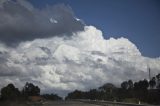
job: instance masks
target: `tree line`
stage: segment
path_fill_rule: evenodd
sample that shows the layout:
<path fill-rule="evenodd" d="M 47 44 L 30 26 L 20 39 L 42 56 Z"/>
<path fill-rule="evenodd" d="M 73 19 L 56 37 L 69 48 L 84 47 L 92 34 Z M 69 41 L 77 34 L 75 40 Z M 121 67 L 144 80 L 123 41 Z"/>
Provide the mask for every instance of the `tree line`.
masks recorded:
<path fill-rule="evenodd" d="M 68 93 L 68 94 L 65 99 L 67 100 L 72 99 L 82 99 L 101 100 L 111 101 L 124 102 L 128 102 L 137 103 L 140 101 L 145 103 L 154 104 L 160 104 L 160 72 L 159 74 L 149 80 L 149 81 L 145 79 L 134 82 L 132 80 L 124 81 L 122 82 L 120 87 L 117 87 L 111 83 L 107 83 L 95 89 L 91 89 L 88 91 L 84 91 L 76 90 L 72 92 Z M 40 88 L 37 86 L 31 83 L 29 83 L 27 82 L 21 91 L 12 84 L 9 84 L 1 89 L 1 93 L 0 98 L 1 101 L 10 100 L 29 100 L 27 99 L 31 96 L 38 96 L 42 97 L 47 100 L 61 100 L 63 99 L 56 94 L 46 94 L 40 95 Z"/>
<path fill-rule="evenodd" d="M 149 80 L 149 81 L 145 79 L 135 82 L 134 82 L 131 80 L 125 81 L 121 83 L 121 87 L 117 87 L 111 83 L 107 83 L 100 87 L 96 89 L 92 89 L 88 91 L 84 91 L 76 90 L 72 92 L 69 93 L 66 97 L 66 99 L 83 99 L 98 100 L 115 101 L 122 102 L 126 102 L 137 103 L 140 101 L 145 103 L 154 104 L 160 104 L 160 74 L 157 75 Z"/>
<path fill-rule="evenodd" d="M 1 93 L 0 98 L 1 101 L 10 100 L 14 100 L 12 101 L 17 100 L 28 100 L 29 98 L 29 97 L 33 96 L 37 96 L 44 97 L 42 98 L 49 100 L 47 99 L 52 100 L 59 100 L 63 99 L 56 94 L 46 94 L 40 95 L 40 89 L 39 87 L 34 85 L 34 84 L 26 82 L 26 83 L 21 91 L 19 89 L 14 86 L 14 84 L 9 84 L 1 89 Z"/>

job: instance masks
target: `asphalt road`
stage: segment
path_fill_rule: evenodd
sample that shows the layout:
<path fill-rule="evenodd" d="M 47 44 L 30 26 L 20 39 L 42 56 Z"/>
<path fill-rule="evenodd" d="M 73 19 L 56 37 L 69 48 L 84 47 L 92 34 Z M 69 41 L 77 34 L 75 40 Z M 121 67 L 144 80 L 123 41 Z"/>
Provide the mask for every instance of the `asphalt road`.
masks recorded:
<path fill-rule="evenodd" d="M 99 106 L 101 105 L 90 104 L 76 101 L 46 101 L 48 102 L 44 102 L 41 106 Z M 36 105 L 31 105 L 34 106 L 40 106 L 38 104 Z"/>

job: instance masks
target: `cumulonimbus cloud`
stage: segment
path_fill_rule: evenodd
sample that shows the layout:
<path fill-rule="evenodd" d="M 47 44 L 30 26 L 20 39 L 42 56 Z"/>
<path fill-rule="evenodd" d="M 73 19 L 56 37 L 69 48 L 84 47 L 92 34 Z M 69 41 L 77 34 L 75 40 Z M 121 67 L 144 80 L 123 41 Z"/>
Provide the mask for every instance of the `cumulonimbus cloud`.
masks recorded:
<path fill-rule="evenodd" d="M 31 4 L 25 0 L 2 0 L 0 3 L 0 32 L 1 38 L 0 36 L 0 41 L 8 45 L 12 46 L 17 44 L 22 41 L 33 40 L 37 38 L 44 38 L 56 36 L 63 36 L 64 33 L 66 37 L 67 36 L 71 35 L 71 33 L 78 31 L 83 30 L 84 26 L 84 24 L 76 19 L 75 16 L 70 7 L 62 4 L 51 6 L 47 6 L 46 8 L 40 9 L 36 8 Z"/>
<path fill-rule="evenodd" d="M 75 32 L 69 40 L 64 37 L 56 37 L 41 39 L 36 39 L 32 41 L 23 42 L 19 44 L 16 48 L 7 47 L 1 43 L 0 52 L 0 57 L 3 58 L 0 67 L 4 70 L 0 70 L 0 77 L 1 81 L 0 86 L 3 86 L 4 83 L 13 83 L 21 87 L 27 80 L 38 85 L 42 88 L 42 93 L 47 92 L 56 92 L 61 95 L 63 95 L 68 92 L 75 89 L 86 90 L 92 88 L 97 87 L 107 82 L 110 82 L 117 85 L 121 83 L 122 81 L 131 79 L 134 81 L 145 78 L 148 78 L 148 65 L 151 69 L 152 76 L 153 76 L 160 72 L 160 59 L 158 58 L 153 59 L 147 57 L 143 57 L 140 52 L 134 44 L 125 38 L 120 38 L 116 39 L 112 38 L 108 39 L 104 39 L 101 31 L 97 29 L 93 26 L 85 26 L 83 31 Z M 64 91 L 63 94 L 60 92 Z"/>
<path fill-rule="evenodd" d="M 160 72 L 160 58 L 150 58 L 142 56 L 135 44 L 134 44 L 126 38 L 120 38 L 116 39 L 114 38 L 104 39 L 101 31 L 97 29 L 93 26 L 88 26 L 83 24 L 80 20 L 76 19 L 71 9 L 63 5 L 59 5 L 48 7 L 44 9 L 40 10 L 33 7 L 30 3 L 23 0 L 8 0 L 0 0 L 0 36 L 1 34 L 0 43 L 0 88 L 4 86 L 9 83 L 13 83 L 20 88 L 28 81 L 40 86 L 42 93 L 49 92 L 55 92 L 63 96 L 68 92 L 76 89 L 85 90 L 92 88 L 98 87 L 103 84 L 109 82 L 117 85 L 118 86 L 122 81 L 131 79 L 134 81 L 145 78 L 148 78 L 148 66 L 151 70 L 151 76 L 153 76 Z M 19 44 L 15 47 L 7 45 L 12 45 L 16 43 Z"/>

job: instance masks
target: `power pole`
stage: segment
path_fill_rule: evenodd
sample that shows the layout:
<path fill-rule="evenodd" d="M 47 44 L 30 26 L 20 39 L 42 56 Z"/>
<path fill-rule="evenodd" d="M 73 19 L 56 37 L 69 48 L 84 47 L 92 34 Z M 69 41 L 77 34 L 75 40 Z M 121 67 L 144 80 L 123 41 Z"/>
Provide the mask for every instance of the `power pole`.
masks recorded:
<path fill-rule="evenodd" d="M 149 76 L 149 80 L 151 80 L 151 71 L 149 66 L 148 68 Z"/>

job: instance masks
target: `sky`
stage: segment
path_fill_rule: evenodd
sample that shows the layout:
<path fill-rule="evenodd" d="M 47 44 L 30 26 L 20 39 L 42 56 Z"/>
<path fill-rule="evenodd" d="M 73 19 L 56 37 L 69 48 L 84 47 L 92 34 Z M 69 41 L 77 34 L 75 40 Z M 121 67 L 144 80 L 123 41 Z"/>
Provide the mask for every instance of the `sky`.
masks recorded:
<path fill-rule="evenodd" d="M 113 37 L 117 38 L 119 37 L 123 37 L 127 38 L 136 44 L 136 45 L 140 50 L 142 54 L 142 55 L 152 57 L 159 57 L 160 53 L 160 49 L 159 45 L 160 39 L 160 1 L 158 0 L 105 0 L 54 0 L 41 0 L 43 1 L 35 0 L 28 0 L 30 1 L 36 6 L 39 8 L 43 8 L 46 4 L 50 5 L 59 3 L 63 3 L 70 6 L 73 10 L 76 16 L 83 20 L 86 24 L 91 25 L 95 25 L 95 26 L 103 31 L 103 36 L 106 38 Z"/>
<path fill-rule="evenodd" d="M 10 83 L 12 83 L 21 90 L 26 82 L 30 82 L 33 83 L 41 88 L 41 93 L 56 93 L 62 96 L 66 96 L 68 92 L 70 92 L 76 89 L 81 90 L 87 90 L 98 87 L 106 83 L 112 83 L 117 86 L 120 86 L 120 83 L 126 80 L 131 80 L 135 81 L 143 79 L 149 79 L 148 73 L 148 69 L 151 68 L 151 78 L 159 73 L 160 73 L 160 62 L 158 41 L 160 40 L 158 35 L 159 33 L 159 20 L 158 22 L 159 15 L 158 10 L 159 12 L 158 2 L 153 0 L 152 1 L 142 0 L 138 3 L 138 1 L 122 1 L 124 2 L 101 0 L 92 2 L 89 0 L 81 1 L 83 0 L 75 1 L 67 0 L 69 1 L 39 0 L 1 0 L 0 3 L 0 75 L 0 89 Z"/>

